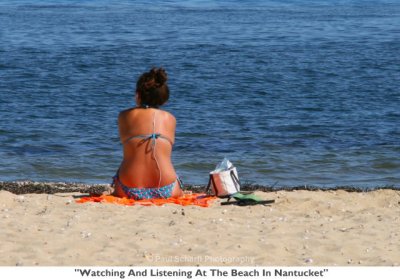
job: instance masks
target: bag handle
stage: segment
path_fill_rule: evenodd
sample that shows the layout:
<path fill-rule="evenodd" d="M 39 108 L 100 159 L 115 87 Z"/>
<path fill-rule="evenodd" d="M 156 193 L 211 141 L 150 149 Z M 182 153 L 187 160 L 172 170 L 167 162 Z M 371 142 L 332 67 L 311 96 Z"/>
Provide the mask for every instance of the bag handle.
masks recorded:
<path fill-rule="evenodd" d="M 210 174 L 209 177 L 209 181 L 207 186 L 205 190 L 206 195 L 207 193 L 210 189 L 211 185 L 212 182 L 213 184 L 214 191 L 216 195 L 217 197 L 218 195 L 218 191 L 216 187 L 215 186 L 215 182 L 213 177 L 214 176 Z"/>
<path fill-rule="evenodd" d="M 236 189 L 237 192 L 239 192 L 239 190 L 241 187 L 241 186 L 240 182 L 238 178 L 235 174 L 233 170 L 231 170 L 230 175 L 234 183 L 234 185 Z"/>

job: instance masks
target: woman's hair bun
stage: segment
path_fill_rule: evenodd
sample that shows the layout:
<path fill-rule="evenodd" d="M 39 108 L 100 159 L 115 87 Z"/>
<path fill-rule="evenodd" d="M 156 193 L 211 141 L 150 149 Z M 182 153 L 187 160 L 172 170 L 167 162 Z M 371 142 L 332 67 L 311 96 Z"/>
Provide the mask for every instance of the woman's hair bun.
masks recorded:
<path fill-rule="evenodd" d="M 167 75 L 166 71 L 162 68 L 154 68 L 151 70 L 151 74 L 152 73 L 156 83 L 158 86 L 156 87 L 160 87 L 166 83 L 168 78 Z"/>
<path fill-rule="evenodd" d="M 161 105 L 167 101 L 169 97 L 169 89 L 167 83 L 168 77 L 166 71 L 162 68 L 153 67 L 150 71 L 143 74 L 141 76 L 137 82 L 136 92 L 139 92 L 143 103 L 147 105 L 157 106 Z"/>

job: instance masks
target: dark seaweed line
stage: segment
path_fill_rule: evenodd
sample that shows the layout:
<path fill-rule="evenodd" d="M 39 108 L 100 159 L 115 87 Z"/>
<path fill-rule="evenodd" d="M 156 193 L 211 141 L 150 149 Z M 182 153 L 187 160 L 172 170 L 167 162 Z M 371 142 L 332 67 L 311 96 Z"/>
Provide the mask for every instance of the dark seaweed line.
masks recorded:
<path fill-rule="evenodd" d="M 107 190 L 108 184 L 90 184 L 76 183 L 54 182 L 17 181 L 5 182 L 0 181 L 0 190 L 8 191 L 15 194 L 29 194 L 31 193 L 42 194 L 69 193 L 74 192 L 85 193 L 95 195 L 99 195 Z M 391 185 L 379 186 L 372 188 L 359 188 L 351 186 L 319 187 L 306 185 L 293 187 L 287 186 L 268 186 L 256 184 L 243 184 L 240 190 L 249 191 L 260 191 L 264 192 L 287 191 L 307 190 L 308 191 L 328 191 L 343 190 L 349 192 L 367 192 L 384 189 L 400 190 L 400 186 Z M 204 192 L 206 185 L 197 185 L 185 184 L 184 189 L 197 193 Z"/>
<path fill-rule="evenodd" d="M 78 183 L 51 182 L 20 181 L 1 182 L 0 180 L 0 190 L 4 190 L 16 194 L 28 194 L 32 193 L 41 194 L 69 193 L 74 192 L 94 194 L 100 195 L 102 192 L 106 191 L 108 185 L 101 185 L 99 184 L 93 185 Z"/>

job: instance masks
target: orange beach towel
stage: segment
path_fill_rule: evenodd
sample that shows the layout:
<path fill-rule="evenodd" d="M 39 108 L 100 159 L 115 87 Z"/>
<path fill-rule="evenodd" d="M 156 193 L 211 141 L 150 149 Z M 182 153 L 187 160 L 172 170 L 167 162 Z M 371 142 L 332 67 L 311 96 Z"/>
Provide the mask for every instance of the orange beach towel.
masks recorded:
<path fill-rule="evenodd" d="M 182 196 L 177 198 L 157 199 L 136 200 L 127 198 L 121 198 L 109 195 L 104 195 L 96 197 L 93 196 L 89 197 L 83 197 L 75 201 L 78 203 L 95 202 L 117 204 L 130 206 L 137 205 L 142 205 L 146 206 L 155 205 L 159 206 L 165 204 L 176 204 L 184 206 L 191 205 L 199 206 L 204 207 L 209 207 L 212 201 L 217 198 L 213 196 L 208 196 L 204 194 L 197 194 L 186 194 Z"/>

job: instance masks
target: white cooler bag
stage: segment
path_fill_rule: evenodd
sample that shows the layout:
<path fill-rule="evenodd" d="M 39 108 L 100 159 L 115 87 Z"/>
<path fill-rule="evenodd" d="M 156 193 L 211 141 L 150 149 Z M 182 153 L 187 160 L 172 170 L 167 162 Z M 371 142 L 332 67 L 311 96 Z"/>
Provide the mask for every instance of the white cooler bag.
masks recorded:
<path fill-rule="evenodd" d="M 233 167 L 233 166 L 226 170 L 217 170 L 210 172 L 210 176 L 208 185 L 205 191 L 211 190 L 211 194 L 220 197 L 227 197 L 240 191 L 240 184 L 236 168 L 237 167 Z"/>

